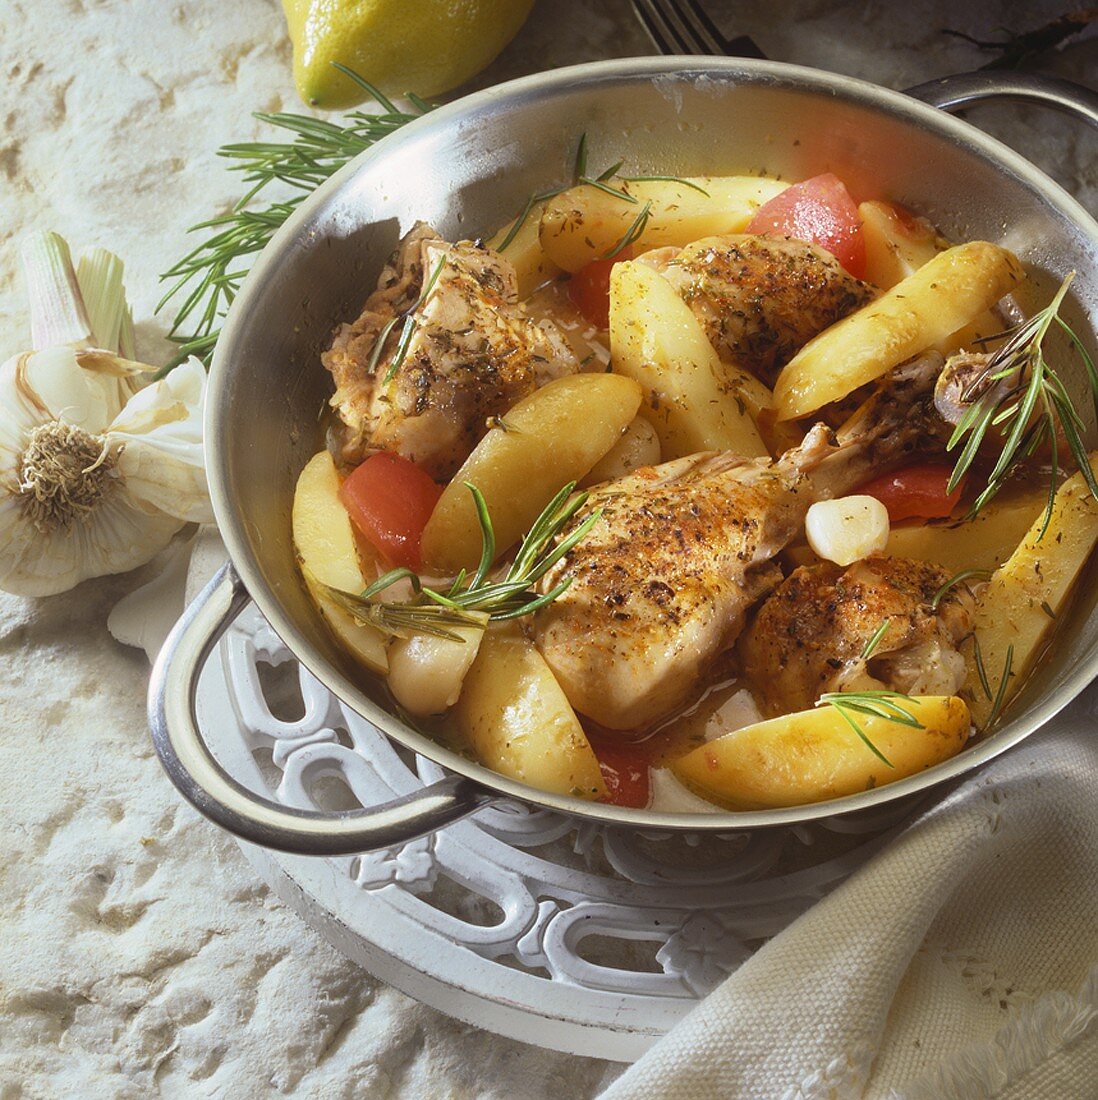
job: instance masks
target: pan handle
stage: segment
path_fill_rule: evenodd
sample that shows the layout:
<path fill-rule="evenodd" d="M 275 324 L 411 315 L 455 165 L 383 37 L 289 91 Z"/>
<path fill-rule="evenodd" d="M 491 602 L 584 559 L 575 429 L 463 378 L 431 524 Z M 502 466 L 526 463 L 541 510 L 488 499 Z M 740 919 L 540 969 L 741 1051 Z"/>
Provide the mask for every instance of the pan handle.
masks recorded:
<path fill-rule="evenodd" d="M 164 767 L 177 789 L 204 815 L 242 839 L 261 846 L 303 855 L 326 856 L 346 855 L 394 847 L 433 832 L 464 817 L 499 797 L 464 776 L 451 775 L 421 790 L 369 809 L 328 813 L 286 807 L 254 794 L 232 778 L 215 759 L 200 732 L 194 708 L 199 673 L 220 637 L 251 600 L 231 564 L 224 565 L 187 609 L 166 641 L 153 668 L 148 699 L 148 714 L 154 745 Z"/>
<path fill-rule="evenodd" d="M 906 93 L 932 106 L 951 112 L 986 101 L 997 100 L 1014 100 L 1034 102 L 1071 114 L 1098 128 L 1098 92 L 1079 84 L 1058 78 L 1027 72 L 980 71 L 942 77 L 907 89 Z"/>

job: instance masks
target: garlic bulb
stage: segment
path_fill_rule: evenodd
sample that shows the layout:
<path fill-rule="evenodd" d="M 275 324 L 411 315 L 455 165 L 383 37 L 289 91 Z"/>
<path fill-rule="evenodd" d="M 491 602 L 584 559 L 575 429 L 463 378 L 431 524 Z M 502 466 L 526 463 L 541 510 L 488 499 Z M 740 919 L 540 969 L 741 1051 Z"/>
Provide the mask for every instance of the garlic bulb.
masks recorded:
<path fill-rule="evenodd" d="M 53 271 L 38 268 L 31 278 L 33 329 L 38 339 L 49 339 L 51 314 L 41 306 L 44 299 L 56 318 L 65 310 L 68 343 L 14 356 L 0 367 L 0 588 L 17 594 L 41 596 L 65 591 L 86 578 L 133 569 L 156 555 L 186 522 L 212 520 L 203 462 L 202 419 L 207 380 L 202 364 L 194 358 L 151 385 L 152 368 L 91 345 L 105 316 L 113 314 L 113 342 L 124 344 L 128 312 L 121 297 L 100 281 L 97 296 L 78 283 L 64 242 L 51 233 L 35 241 L 34 259 L 46 258 Z M 121 263 L 100 265 L 100 276 L 110 269 L 120 291 Z M 81 291 L 96 304 L 87 318 Z M 48 283 L 54 297 L 33 295 Z M 82 317 L 88 333 L 79 336 Z"/>

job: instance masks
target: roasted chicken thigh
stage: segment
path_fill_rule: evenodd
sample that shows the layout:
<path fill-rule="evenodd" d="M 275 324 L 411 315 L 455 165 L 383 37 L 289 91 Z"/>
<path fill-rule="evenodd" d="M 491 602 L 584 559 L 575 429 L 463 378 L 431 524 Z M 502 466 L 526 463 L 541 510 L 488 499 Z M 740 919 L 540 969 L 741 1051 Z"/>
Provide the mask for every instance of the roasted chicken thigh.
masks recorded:
<path fill-rule="evenodd" d="M 643 258 L 663 274 L 695 313 L 722 359 L 751 371 L 771 387 L 783 365 L 811 338 L 873 298 L 873 288 L 848 274 L 830 254 L 815 245 L 796 240 L 740 234 L 703 238 L 682 249 L 661 249 Z"/>
<path fill-rule="evenodd" d="M 356 322 L 341 326 L 323 360 L 337 387 L 331 402 L 338 412 L 340 457 L 349 464 L 360 461 L 369 450 L 387 450 L 416 462 L 438 480 L 450 479 L 490 426 L 490 421 L 547 381 L 578 370 L 579 363 L 558 329 L 549 321 L 533 322 L 518 303 L 514 266 L 499 254 L 468 241 L 449 244 L 421 222 L 402 240 Z M 412 319 L 403 357 L 393 371 L 407 316 Z M 375 355 L 376 343 L 394 317 L 380 353 Z M 423 298 L 425 282 L 431 289 Z"/>
<path fill-rule="evenodd" d="M 810 708 L 824 692 L 891 689 L 910 695 L 954 695 L 966 679 L 966 662 L 958 647 L 971 628 L 972 598 L 965 587 L 952 587 L 934 604 L 949 575 L 936 565 L 907 559 L 882 557 L 862 560 L 845 569 L 828 562 L 798 568 L 767 598 L 739 642 L 744 672 L 760 704 L 772 714 Z M 864 650 L 880 631 L 868 661 Z"/>

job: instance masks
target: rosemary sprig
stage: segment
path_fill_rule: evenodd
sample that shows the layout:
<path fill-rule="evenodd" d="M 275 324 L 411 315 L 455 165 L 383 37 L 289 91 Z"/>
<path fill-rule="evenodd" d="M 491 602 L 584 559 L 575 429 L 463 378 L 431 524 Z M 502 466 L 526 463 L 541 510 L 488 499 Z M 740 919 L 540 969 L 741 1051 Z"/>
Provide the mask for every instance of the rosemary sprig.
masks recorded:
<path fill-rule="evenodd" d="M 650 199 L 644 205 L 622 238 L 610 249 L 603 254 L 601 259 L 610 259 L 618 255 L 625 249 L 638 240 L 643 233 L 648 221 L 651 211 L 652 204 Z"/>
<path fill-rule="evenodd" d="M 991 571 L 982 569 L 970 568 L 959 572 L 947 580 L 936 592 L 931 601 L 931 609 L 937 610 L 941 602 L 953 588 L 971 578 L 976 577 L 983 579 L 991 578 Z"/>
<path fill-rule="evenodd" d="M 556 541 L 569 522 L 588 500 L 587 492 L 572 497 L 576 482 L 570 482 L 561 489 L 540 514 L 520 544 L 512 563 L 503 579 L 492 582 L 488 575 L 495 557 L 496 541 L 493 526 L 483 495 L 472 483 L 465 483 L 473 497 L 482 538 L 482 553 L 476 572 L 468 584 L 463 570 L 445 593 L 425 586 L 414 572 L 406 568 L 389 571 L 359 595 L 330 588 L 326 589 L 333 599 L 356 619 L 386 633 L 402 637 L 415 630 L 458 641 L 464 640 L 451 628 L 482 623 L 472 612 L 487 613 L 492 620 L 503 621 L 531 614 L 557 599 L 572 584 L 569 577 L 545 593 L 538 593 L 533 586 L 585 537 L 602 513 L 600 508 L 587 517 L 567 537 Z M 414 600 L 398 602 L 376 601 L 373 597 L 404 578 L 410 581 L 416 594 Z"/>
<path fill-rule="evenodd" d="M 675 176 L 665 175 L 650 175 L 622 176 L 617 177 L 625 182 L 668 182 L 675 183 L 698 192 L 705 196 L 710 198 L 710 193 L 699 185 L 687 179 Z"/>
<path fill-rule="evenodd" d="M 365 90 L 382 110 L 379 114 L 351 111 L 338 123 L 300 114 L 282 113 L 255 113 L 254 118 L 294 135 L 291 142 L 255 142 L 224 145 L 217 154 L 231 161 L 230 170 L 239 172 L 250 187 L 228 212 L 193 226 L 190 232 L 210 231 L 204 240 L 160 277 L 171 284 L 156 309 L 182 296 L 169 335 L 179 346 L 178 354 L 159 373 L 164 374 L 193 354 L 209 363 L 224 318 L 255 255 L 260 252 L 310 192 L 361 152 L 433 108 L 422 100 L 409 94 L 415 113 L 401 111 L 375 87 L 344 66 L 335 66 Z M 278 183 L 294 193 L 257 208 L 250 205 L 268 188 Z"/>
<path fill-rule="evenodd" d="M 373 375 L 376 370 L 385 344 L 390 333 L 398 321 L 403 320 L 403 326 L 392 361 L 383 379 L 383 385 L 388 385 L 396 375 L 406 356 L 413 335 L 418 323 L 413 315 L 428 299 L 434 288 L 446 261 L 445 255 L 438 262 L 429 278 L 423 285 L 420 295 L 405 311 L 390 318 L 382 327 L 374 343 L 367 369 L 368 374 Z"/>
<path fill-rule="evenodd" d="M 1004 705 L 1009 678 L 1012 673 L 1014 650 L 1013 644 L 1008 645 L 1002 674 L 997 688 L 993 694 L 978 637 L 973 634 L 973 655 L 978 678 L 987 699 L 993 704 L 984 728 L 990 727 L 999 716 Z"/>
<path fill-rule="evenodd" d="M 880 644 L 891 623 L 891 618 L 886 617 L 868 641 L 862 651 L 861 656 L 861 661 L 868 661 L 876 651 Z"/>
<path fill-rule="evenodd" d="M 618 173 L 624 162 L 620 161 L 593 177 L 588 174 L 588 150 L 587 135 L 585 131 L 579 138 L 571 183 L 555 188 L 531 194 L 519 215 L 511 225 L 495 251 L 502 253 L 511 244 L 537 204 L 555 197 L 572 186 L 585 183 L 631 203 L 639 201 L 627 192 L 612 187 L 606 182 Z"/>
<path fill-rule="evenodd" d="M 1073 405 L 1062 380 L 1044 356 L 1043 342 L 1053 323 L 1060 327 L 1083 358 L 1095 410 L 1098 415 L 1098 371 L 1078 336 L 1058 313 L 1073 277 L 1069 273 L 1048 306 L 1031 318 L 986 340 L 1006 339 L 990 357 L 984 369 L 966 388 L 961 400 L 972 403 L 958 423 L 946 448 L 951 451 L 963 443 L 946 491 L 955 491 L 975 460 L 990 427 L 1004 427 L 1006 434 L 1000 453 L 983 489 L 971 505 L 969 516 L 974 516 L 1002 489 L 1015 465 L 1032 455 L 1044 441 L 1050 444 L 1052 464 L 1049 493 L 1040 537 L 1044 535 L 1050 521 L 1059 480 L 1058 429 L 1063 432 L 1072 455 L 1093 496 L 1098 500 L 1098 486 L 1082 437 L 1087 428 Z M 1006 393 L 996 394 L 997 384 L 1010 379 Z"/>
<path fill-rule="evenodd" d="M 872 742 L 854 714 L 863 714 L 884 719 L 916 729 L 926 728 L 905 705 L 915 701 L 909 696 L 899 692 L 887 690 L 866 690 L 868 691 L 824 693 L 816 702 L 817 707 L 827 705 L 833 706 L 867 747 L 889 768 L 895 767 Z"/>

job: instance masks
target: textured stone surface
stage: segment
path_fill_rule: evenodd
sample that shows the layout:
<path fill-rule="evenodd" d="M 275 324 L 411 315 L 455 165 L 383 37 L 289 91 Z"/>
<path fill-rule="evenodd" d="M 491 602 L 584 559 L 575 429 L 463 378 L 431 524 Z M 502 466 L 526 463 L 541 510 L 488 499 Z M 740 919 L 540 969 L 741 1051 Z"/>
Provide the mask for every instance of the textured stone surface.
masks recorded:
<path fill-rule="evenodd" d="M 322 1097 L 578 1097 L 592 1094 L 614 1069 L 598 1062 L 549 1054 L 452 1022 L 381 985 L 345 961 L 268 894 L 231 841 L 180 803 L 153 758 L 144 721 L 145 657 L 114 642 L 104 627 L 108 608 L 142 579 L 141 573 L 86 584 L 67 596 L 33 602 L 0 595 L 0 727 L 6 742 L 0 781 L 0 1097 L 268 1096 L 272 1093 Z M 256 0 L 122 3 L 109 0 L 0 0 L 0 358 L 24 346 L 25 306 L 16 278 L 15 242 L 26 229 L 52 227 L 79 244 L 105 244 L 124 255 L 144 353 L 154 359 L 162 349 L 163 319 L 153 319 L 158 272 L 183 249 L 185 226 L 222 208 L 240 192 L 213 153 L 219 143 L 260 135 L 250 110 L 297 109 L 278 4 Z M 1001 24 L 1022 28 L 1056 13 L 1065 3 L 951 4 L 744 3 L 716 5 L 727 31 L 750 32 L 771 57 L 833 69 L 899 87 L 981 63 L 977 49 L 938 33 L 946 25 L 986 36 Z M 624 1 L 543 0 L 514 45 L 478 82 L 483 84 L 569 61 L 650 52 Z M 973 113 L 1063 180 L 1093 209 L 1098 183 L 1080 128 L 1044 114 L 1005 108 Z M 1052 58 L 1052 69 L 1079 79 L 1094 59 L 1093 38 Z"/>

